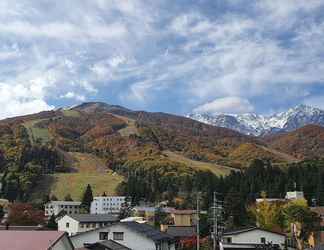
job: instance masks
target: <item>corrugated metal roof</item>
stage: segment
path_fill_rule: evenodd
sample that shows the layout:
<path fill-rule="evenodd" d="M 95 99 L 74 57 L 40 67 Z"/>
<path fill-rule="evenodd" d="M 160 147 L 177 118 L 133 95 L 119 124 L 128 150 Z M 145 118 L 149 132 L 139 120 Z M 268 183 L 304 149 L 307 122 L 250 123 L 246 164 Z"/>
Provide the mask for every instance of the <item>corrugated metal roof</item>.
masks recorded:
<path fill-rule="evenodd" d="M 191 237 L 196 235 L 196 228 L 191 226 L 169 226 L 166 232 L 168 234 L 174 237 Z"/>
<path fill-rule="evenodd" d="M 129 250 L 131 249 L 117 242 L 112 240 L 107 240 L 109 241 L 100 242 L 99 244 L 104 246 L 107 247 L 109 248 L 107 249 L 116 250 Z"/>
<path fill-rule="evenodd" d="M 115 222 L 119 221 L 118 216 L 107 214 L 73 214 L 69 215 L 66 215 L 80 222 Z"/>
<path fill-rule="evenodd" d="M 161 232 L 152 226 L 146 224 L 142 224 L 134 222 L 124 222 L 119 224 L 126 226 L 130 229 L 142 234 L 156 242 L 164 240 L 169 240 L 171 241 L 175 239 L 170 235 L 166 233 Z"/>

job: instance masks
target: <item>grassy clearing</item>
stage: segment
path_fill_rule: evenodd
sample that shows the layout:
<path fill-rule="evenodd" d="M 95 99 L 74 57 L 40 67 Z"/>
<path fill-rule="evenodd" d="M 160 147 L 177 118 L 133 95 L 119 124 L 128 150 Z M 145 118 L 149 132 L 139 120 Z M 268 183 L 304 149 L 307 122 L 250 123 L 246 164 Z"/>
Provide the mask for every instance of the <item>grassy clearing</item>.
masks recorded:
<path fill-rule="evenodd" d="M 62 112 L 64 116 L 69 117 L 80 117 L 80 113 L 78 111 L 74 110 L 63 110 Z"/>
<path fill-rule="evenodd" d="M 123 177 L 105 168 L 105 164 L 104 160 L 92 155 L 74 152 L 67 153 L 73 158 L 73 167 L 78 173 L 60 173 L 48 175 L 40 182 L 32 195 L 33 200 L 41 199 L 44 194 L 54 195 L 59 199 L 63 199 L 68 194 L 70 194 L 74 200 L 80 200 L 84 191 L 86 186 L 90 184 L 92 188 L 94 195 L 101 195 L 104 191 L 108 195 L 112 195 L 116 194 L 116 188 L 124 179 Z"/>
<path fill-rule="evenodd" d="M 100 195 L 105 192 L 109 195 L 113 195 L 116 193 L 116 189 L 119 183 L 123 182 L 123 177 L 111 172 L 103 174 L 101 173 L 91 173 L 93 174 L 85 173 L 72 173 L 56 174 L 53 176 L 54 178 L 51 188 L 50 194 L 54 194 L 58 199 L 63 199 L 67 194 L 71 194 L 72 198 L 76 200 L 81 199 L 83 193 L 87 185 L 90 184 L 92 188 L 94 195 Z"/>
<path fill-rule="evenodd" d="M 139 134 L 135 124 L 135 120 L 125 117 L 117 115 L 113 115 L 126 122 L 127 126 L 128 127 L 123 128 L 118 131 L 121 135 L 122 136 L 127 137 L 132 134 L 136 134 L 137 135 Z"/>
<path fill-rule="evenodd" d="M 201 170 L 208 170 L 218 176 L 223 175 L 228 175 L 232 169 L 229 167 L 218 165 L 210 163 L 203 162 L 197 161 L 192 160 L 181 155 L 170 151 L 164 151 L 164 154 L 166 154 L 170 160 L 171 160 L 183 163 L 193 168 L 197 168 Z"/>
<path fill-rule="evenodd" d="M 37 126 L 38 123 L 44 120 L 40 119 L 37 119 L 39 120 L 35 120 L 26 122 L 23 124 L 27 130 L 32 143 L 34 143 L 39 140 L 40 140 L 44 143 L 46 143 L 50 141 L 50 136 L 49 132 L 47 128 L 41 128 Z"/>
<path fill-rule="evenodd" d="M 67 153 L 74 159 L 74 163 L 73 165 L 74 169 L 81 173 L 96 173 L 94 172 L 106 173 L 107 171 L 106 167 L 105 166 L 105 161 L 93 155 L 84 153 L 72 152 Z"/>

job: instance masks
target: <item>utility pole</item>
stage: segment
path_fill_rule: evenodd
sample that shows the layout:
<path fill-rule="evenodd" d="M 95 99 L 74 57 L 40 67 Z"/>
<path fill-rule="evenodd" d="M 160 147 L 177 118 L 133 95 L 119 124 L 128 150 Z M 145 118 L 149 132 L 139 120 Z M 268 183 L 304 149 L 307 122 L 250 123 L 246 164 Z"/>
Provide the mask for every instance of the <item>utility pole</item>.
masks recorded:
<path fill-rule="evenodd" d="M 213 250 L 216 250 L 219 240 L 219 233 L 222 231 L 219 231 L 219 226 L 221 223 L 221 221 L 219 219 L 219 214 L 222 213 L 223 208 L 222 201 L 218 200 L 217 197 L 217 192 L 214 192 L 213 195 L 213 204 L 212 208 L 213 214 L 213 223 L 212 232 L 213 246 Z"/>
<path fill-rule="evenodd" d="M 196 210 L 197 210 L 196 213 L 197 214 L 196 229 L 197 239 L 196 237 L 197 245 L 197 250 L 200 250 L 200 229 L 199 225 L 200 219 L 200 211 L 199 204 L 200 200 L 199 202 L 200 195 L 199 197 L 199 192 L 197 192 L 197 202 L 196 207 L 197 205 Z"/>
<path fill-rule="evenodd" d="M 213 195 L 213 221 L 214 219 L 213 224 L 213 250 L 216 250 L 217 239 L 218 235 L 218 228 L 217 211 L 217 201 L 216 192 L 214 192 Z"/>

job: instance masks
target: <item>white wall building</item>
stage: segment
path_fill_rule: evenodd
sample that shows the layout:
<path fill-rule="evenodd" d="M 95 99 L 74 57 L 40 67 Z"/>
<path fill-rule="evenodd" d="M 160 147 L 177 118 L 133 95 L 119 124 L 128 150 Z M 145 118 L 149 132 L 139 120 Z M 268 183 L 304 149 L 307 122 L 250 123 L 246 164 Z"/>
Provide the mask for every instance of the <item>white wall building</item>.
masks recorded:
<path fill-rule="evenodd" d="M 50 201 L 52 202 L 48 202 L 45 206 L 45 216 L 49 216 L 49 217 L 53 215 L 57 216 L 61 211 L 65 211 L 68 214 L 80 214 L 81 202 L 71 201 Z"/>
<path fill-rule="evenodd" d="M 96 244 L 94 243 L 110 240 L 117 242 L 120 244 L 133 250 L 174 250 L 175 246 L 173 237 L 165 233 L 161 232 L 157 230 L 153 227 L 149 225 L 145 224 L 141 224 L 134 222 L 125 222 L 111 225 L 107 227 L 94 230 L 84 233 L 79 234 L 71 237 L 71 240 L 75 248 L 81 248 L 87 245 Z"/>
<path fill-rule="evenodd" d="M 304 193 L 301 191 L 295 191 L 291 192 L 287 192 L 286 195 L 286 197 L 285 198 L 289 200 L 300 199 L 304 199 Z"/>
<path fill-rule="evenodd" d="M 126 197 L 124 196 L 102 196 L 98 197 L 94 197 L 93 200 L 91 204 L 90 213 L 93 214 L 106 214 L 113 213 L 118 214 L 125 203 L 126 201 Z"/>
<path fill-rule="evenodd" d="M 244 229 L 229 231 L 224 233 L 222 239 L 221 243 L 224 249 L 231 249 L 235 248 L 240 249 L 255 249 L 259 245 L 272 243 L 270 244 L 277 245 L 282 249 L 284 249 L 286 237 L 282 234 L 261 229 L 256 227 L 251 227 L 253 228 L 248 228 Z"/>
<path fill-rule="evenodd" d="M 108 215 L 83 214 L 75 214 L 73 215 L 66 215 L 58 220 L 58 231 L 62 231 L 66 232 L 71 236 L 82 232 L 86 232 L 94 229 L 106 226 L 112 223 L 118 222 L 119 220 L 116 216 Z"/>

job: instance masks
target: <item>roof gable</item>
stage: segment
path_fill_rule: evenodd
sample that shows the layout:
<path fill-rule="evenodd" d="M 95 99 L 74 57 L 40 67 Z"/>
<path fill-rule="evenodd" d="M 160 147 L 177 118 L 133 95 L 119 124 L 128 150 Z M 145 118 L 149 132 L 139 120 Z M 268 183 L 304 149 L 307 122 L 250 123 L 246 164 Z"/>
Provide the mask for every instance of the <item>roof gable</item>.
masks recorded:
<path fill-rule="evenodd" d="M 233 230 L 225 231 L 223 234 L 224 236 L 235 235 L 246 233 L 253 231 L 262 231 L 268 233 L 274 234 L 282 236 L 286 236 L 284 234 L 268 230 L 256 227 L 247 227 L 249 228 L 244 228 Z"/>
<path fill-rule="evenodd" d="M 66 232 L 50 231 L 0 231 L 0 241 L 1 249 L 20 250 L 24 250 L 28 249 L 39 250 L 49 249 L 49 248 L 54 246 L 60 239 L 66 235 Z"/>

